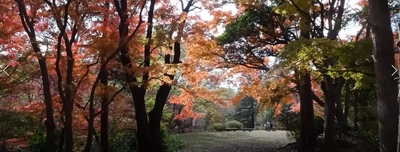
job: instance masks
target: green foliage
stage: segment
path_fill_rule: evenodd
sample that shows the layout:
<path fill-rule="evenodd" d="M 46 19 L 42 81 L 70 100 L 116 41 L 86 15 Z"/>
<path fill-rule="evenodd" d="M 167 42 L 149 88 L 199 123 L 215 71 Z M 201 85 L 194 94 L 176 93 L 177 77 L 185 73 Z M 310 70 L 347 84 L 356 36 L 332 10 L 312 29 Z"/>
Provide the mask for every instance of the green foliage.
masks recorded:
<path fill-rule="evenodd" d="M 373 74 L 374 70 L 372 57 L 370 55 L 372 52 L 372 41 L 369 39 L 363 39 L 357 42 L 347 42 L 342 44 L 337 41 L 325 39 L 326 38 L 312 39 L 308 39 L 300 38 L 300 39 L 292 42 L 285 46 L 282 52 L 277 59 L 281 61 L 279 66 L 285 68 L 294 69 L 298 71 L 311 71 L 314 78 L 318 78 L 321 75 L 327 75 L 333 78 L 342 77 L 346 79 L 352 79 L 356 81 L 356 85 L 355 88 L 363 88 L 365 83 L 374 83 Z M 325 62 L 327 58 L 332 59 L 336 63 L 330 66 L 326 66 Z"/>
<path fill-rule="evenodd" d="M 239 103 L 236 107 L 234 113 L 234 119 L 239 121 L 240 122 L 247 128 L 253 128 L 255 127 L 254 122 L 256 120 L 254 120 L 257 114 L 257 111 L 258 107 L 257 102 L 254 98 L 247 96 L 245 96 Z"/>
<path fill-rule="evenodd" d="M 225 123 L 226 128 L 233 128 L 242 129 L 243 128 L 243 124 L 241 122 L 234 120 L 232 120 Z"/>
<path fill-rule="evenodd" d="M 242 38 L 248 38 L 253 36 L 257 36 L 261 32 L 268 38 L 264 39 L 267 43 L 271 44 L 275 44 L 281 42 L 281 36 L 287 38 L 291 35 L 281 35 L 277 36 L 275 29 L 281 26 L 286 28 L 280 28 L 285 31 L 282 33 L 289 33 L 289 31 L 293 29 L 283 22 L 288 18 L 277 13 L 273 10 L 273 6 L 267 5 L 263 5 L 262 7 L 254 8 L 248 8 L 235 20 L 231 22 L 226 26 L 223 34 L 217 39 L 220 43 L 225 44 L 232 43 L 238 41 Z"/>
<path fill-rule="evenodd" d="M 258 62 L 251 62 L 254 61 L 259 61 L 266 57 L 277 54 L 277 50 L 271 49 L 264 46 L 271 45 L 286 44 L 295 39 L 294 30 L 293 26 L 287 24 L 287 20 L 291 20 L 294 19 L 276 13 L 271 5 L 264 5 L 259 7 L 249 7 L 237 18 L 229 23 L 225 28 L 224 33 L 220 36 L 217 39 L 219 45 L 223 46 L 224 50 L 224 57 L 230 60 L 226 61 L 233 64 L 250 64 L 255 66 L 252 68 L 260 68 Z M 279 28 L 282 32 L 278 33 L 275 30 Z"/>
<path fill-rule="evenodd" d="M 175 152 L 185 147 L 183 143 L 180 139 L 173 135 L 169 134 L 166 127 L 164 125 L 161 130 L 163 142 L 163 147 L 164 151 L 169 152 Z"/>
<path fill-rule="evenodd" d="M 109 151 L 118 152 L 137 152 L 138 150 L 138 146 L 136 132 L 137 131 L 131 130 L 130 131 L 120 132 L 113 133 L 113 134 L 109 136 L 111 137 L 110 142 L 110 146 L 111 150 Z M 167 132 L 167 128 L 163 126 L 161 129 L 161 137 L 163 141 L 163 148 L 165 152 L 174 152 L 184 148 L 183 142 L 179 139 L 172 135 Z"/>
<path fill-rule="evenodd" d="M 281 113 L 276 116 L 276 120 L 278 124 L 282 125 L 286 130 L 293 130 L 293 128 L 292 127 L 296 126 L 291 124 L 294 124 L 299 123 L 299 117 L 298 113 L 295 112 L 291 110 L 291 105 L 293 104 L 284 104 L 281 109 Z"/>
<path fill-rule="evenodd" d="M 322 135 L 324 131 L 324 121 L 323 117 L 319 116 L 314 116 L 314 137 L 317 137 Z"/>
<path fill-rule="evenodd" d="M 287 137 L 297 141 L 300 139 L 300 134 L 301 126 L 300 119 L 299 117 L 294 120 L 293 121 L 291 125 L 288 129 L 287 132 L 288 130 Z M 323 135 L 324 127 L 324 120 L 322 117 L 318 116 L 314 116 L 314 129 L 313 136 L 316 137 Z"/>
<path fill-rule="evenodd" d="M 358 129 L 357 134 L 359 134 L 362 138 L 363 140 L 372 145 L 375 147 L 379 147 L 378 142 L 379 144 L 379 123 L 375 112 L 374 111 L 376 107 L 372 106 L 360 106 L 359 115 Z"/>
<path fill-rule="evenodd" d="M 38 127 L 37 127 L 33 133 L 35 134 L 31 137 L 31 138 L 28 143 L 28 148 L 26 149 L 30 152 L 45 152 L 46 146 L 45 140 L 46 142 L 45 135 L 45 127 L 40 126 Z"/>
<path fill-rule="evenodd" d="M 126 130 L 123 131 L 110 132 L 110 137 L 109 141 L 110 145 L 110 151 L 117 152 L 137 152 L 138 150 L 137 135 L 135 130 Z M 45 135 L 45 127 L 41 126 L 35 129 L 34 134 L 30 139 L 28 143 L 27 152 L 46 152 Z M 179 139 L 172 135 L 168 133 L 166 127 L 162 127 L 161 134 L 163 142 L 163 147 L 164 151 L 169 152 L 174 152 L 184 148 L 183 142 Z M 94 143 L 92 147 L 92 151 L 99 151 L 98 143 Z M 59 137 L 59 131 L 56 132 L 56 137 Z M 59 145 L 58 139 L 55 145 Z"/>
<path fill-rule="evenodd" d="M 298 141 L 300 137 L 301 124 L 300 121 L 300 114 L 292 111 L 291 108 L 291 104 L 287 104 L 289 105 L 283 105 L 282 108 L 281 112 L 276 118 L 277 121 L 285 127 L 288 132 L 287 133 L 288 138 Z M 322 117 L 318 116 L 314 116 L 314 128 L 313 132 L 315 138 L 322 135 L 324 130 L 324 120 Z"/>
<path fill-rule="evenodd" d="M 0 137 L 0 141 L 3 140 L 10 138 L 15 138 L 22 137 L 26 136 L 26 132 L 33 131 L 35 123 L 35 118 L 27 113 L 18 112 L 10 111 L 0 110 Z"/>
<path fill-rule="evenodd" d="M 221 123 L 216 123 L 212 124 L 212 129 L 216 131 L 225 131 L 226 127 L 225 124 Z"/>
<path fill-rule="evenodd" d="M 37 125 L 39 126 L 35 126 L 35 128 L 33 132 L 33 136 L 29 138 L 27 150 L 29 152 L 46 152 L 46 130 L 45 126 L 41 125 Z M 56 130 L 55 133 L 56 140 L 54 144 L 59 145 L 59 138 L 56 138 L 60 136 L 61 132 L 61 130 Z M 59 152 L 58 149 L 57 151 Z"/>
<path fill-rule="evenodd" d="M 110 133 L 110 137 L 112 137 L 109 139 L 110 143 L 110 151 L 117 152 L 137 152 L 138 150 L 138 148 L 136 134 L 134 131 L 128 131 L 124 132 L 114 132 Z"/>

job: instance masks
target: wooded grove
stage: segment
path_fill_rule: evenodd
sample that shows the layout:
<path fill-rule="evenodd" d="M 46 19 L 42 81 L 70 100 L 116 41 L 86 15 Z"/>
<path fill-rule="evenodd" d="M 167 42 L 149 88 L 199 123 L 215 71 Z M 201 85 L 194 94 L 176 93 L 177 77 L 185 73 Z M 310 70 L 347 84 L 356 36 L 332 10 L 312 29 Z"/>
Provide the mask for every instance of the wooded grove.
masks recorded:
<path fill-rule="evenodd" d="M 399 128 L 399 112 L 400 54 L 400 1 L 390 0 L 156 0 L 0 0 L 0 151 L 19 152 L 129 152 L 222 151 L 325 152 L 370 151 L 393 152 L 400 151 Z"/>

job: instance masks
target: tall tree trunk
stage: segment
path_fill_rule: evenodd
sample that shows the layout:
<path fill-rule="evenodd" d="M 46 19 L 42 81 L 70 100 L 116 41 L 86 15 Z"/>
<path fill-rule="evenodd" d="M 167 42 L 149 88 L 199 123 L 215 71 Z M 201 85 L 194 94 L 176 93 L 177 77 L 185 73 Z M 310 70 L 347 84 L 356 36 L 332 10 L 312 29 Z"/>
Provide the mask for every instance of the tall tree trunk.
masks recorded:
<path fill-rule="evenodd" d="M 66 48 L 67 60 L 67 70 L 65 94 L 65 101 L 63 101 L 63 105 L 65 121 L 64 126 L 66 138 L 65 141 L 66 152 L 73 152 L 73 147 L 74 149 L 73 142 L 73 130 L 72 126 L 73 122 L 72 116 L 73 106 L 72 92 L 73 94 L 72 84 L 72 80 L 73 80 L 72 76 L 73 74 L 74 60 L 72 52 L 72 44 L 67 44 Z"/>
<path fill-rule="evenodd" d="M 335 120 L 335 105 L 336 101 L 340 96 L 337 95 L 332 92 L 326 92 L 328 93 L 324 93 L 325 102 L 324 111 L 325 122 L 324 123 L 324 150 L 327 152 L 332 152 L 336 151 L 335 148 L 335 126 L 334 128 Z"/>
<path fill-rule="evenodd" d="M 41 55 L 41 51 L 39 45 L 36 40 L 37 40 L 35 29 L 35 25 L 34 20 L 31 20 L 27 13 L 25 4 L 23 0 L 16 0 L 18 7 L 21 23 L 23 25 L 24 29 L 28 36 L 29 36 L 31 45 L 35 53 L 39 55 L 37 58 L 39 65 L 41 76 L 42 83 L 43 87 L 42 89 L 44 97 L 46 116 L 45 127 L 46 125 L 46 151 L 51 152 L 57 151 L 56 150 L 55 140 L 55 136 L 54 132 L 56 127 L 55 125 L 53 113 L 52 98 L 50 87 L 50 84 L 48 71 L 45 57 Z"/>
<path fill-rule="evenodd" d="M 310 75 L 309 73 L 305 73 L 301 75 L 300 80 L 301 82 L 299 87 L 300 99 L 300 116 L 301 124 L 300 137 L 300 141 L 299 152 L 310 152 L 314 151 L 315 138 L 314 135 L 314 118 L 313 101 L 312 97 L 311 80 Z"/>
<path fill-rule="evenodd" d="M 339 88 L 340 88 L 336 93 L 337 97 L 338 96 L 335 101 L 336 105 L 335 110 L 336 119 L 338 123 L 340 133 L 345 133 L 347 129 L 347 117 L 345 115 L 343 106 L 342 101 L 342 88 L 341 90 L 343 83 L 339 83 L 340 86 L 335 86 Z M 341 80 L 344 81 L 346 80 Z"/>
<path fill-rule="evenodd" d="M 163 152 L 162 144 L 161 127 L 161 120 L 164 107 L 170 91 L 171 89 L 171 85 L 166 83 L 165 83 L 160 86 L 156 96 L 156 100 L 155 104 L 153 108 L 149 113 L 150 129 L 151 129 L 152 137 L 152 143 L 154 152 Z M 173 76 L 170 76 L 171 79 L 173 79 Z"/>
<path fill-rule="evenodd" d="M 64 148 L 65 132 L 64 127 L 63 129 L 62 127 L 61 132 L 59 136 L 58 151 L 61 152 L 62 152 Z"/>
<path fill-rule="evenodd" d="M 147 115 L 145 104 L 145 96 L 146 90 L 145 86 L 138 87 L 137 83 L 136 72 L 131 70 L 133 64 L 129 56 L 128 51 L 128 47 L 122 44 L 127 42 L 128 38 L 129 24 L 127 21 L 128 17 L 127 10 L 127 0 L 123 0 L 119 1 L 118 0 L 114 0 L 114 4 L 118 12 L 120 19 L 119 27 L 120 41 L 120 58 L 122 65 L 123 65 L 127 83 L 130 84 L 135 84 L 133 85 L 128 85 L 133 99 L 135 111 L 135 117 L 137 125 L 137 138 L 139 150 L 141 152 L 153 152 L 151 143 L 151 134 L 149 126 L 149 121 Z M 135 30 L 136 32 L 139 26 L 143 23 L 141 18 L 139 18 L 139 23 Z M 145 5 L 144 3 L 141 7 L 142 11 Z"/>
<path fill-rule="evenodd" d="M 95 111 L 94 108 L 94 95 L 95 89 L 97 85 L 98 81 L 96 81 L 92 87 L 90 95 L 89 104 L 89 117 L 87 118 L 88 126 L 88 131 L 87 136 L 86 143 L 85 147 L 84 152 L 90 152 L 91 150 L 91 146 L 93 142 L 94 126 Z M 100 75 L 101 75 L 100 71 L 99 74 Z"/>
<path fill-rule="evenodd" d="M 142 152 L 157 152 L 153 150 L 154 145 L 153 145 L 151 129 L 149 125 L 149 121 L 148 119 L 146 110 L 144 96 L 145 98 L 145 90 L 139 87 L 135 87 L 132 89 L 133 88 L 130 89 L 132 94 L 136 94 L 132 97 L 134 98 L 135 108 L 135 117 L 137 124 L 137 131 L 139 151 Z"/>
<path fill-rule="evenodd" d="M 324 80 L 322 81 L 321 88 L 323 90 L 325 99 L 324 116 L 325 117 L 324 124 L 324 152 L 332 152 L 336 151 L 335 132 L 335 126 L 334 128 L 335 123 L 334 119 L 336 114 L 336 106 L 334 105 L 341 102 L 341 93 L 340 93 L 343 83 L 343 78 L 333 78 L 326 73 L 324 73 Z M 336 40 L 339 32 L 341 30 L 343 13 L 344 13 L 345 0 L 332 0 L 329 4 L 329 10 L 327 14 L 328 26 L 328 30 L 327 39 L 332 40 Z M 332 66 L 335 64 L 334 60 L 330 58 L 326 58 L 324 62 L 324 67 Z M 339 116 L 337 121 L 340 121 L 341 116 Z M 337 7 L 337 3 L 339 6 Z"/>
<path fill-rule="evenodd" d="M 161 127 L 161 123 L 160 125 L 163 109 L 164 108 L 170 89 L 171 91 L 171 85 L 167 84 L 162 84 L 158 90 L 157 95 L 156 93 L 155 103 L 153 108 L 149 113 L 148 115 L 149 119 L 148 125 L 149 125 L 148 129 L 150 130 L 150 134 L 147 134 L 147 136 L 150 136 L 151 140 L 152 149 L 151 150 L 155 152 L 161 152 L 163 151 L 162 146 Z M 144 49 L 144 67 L 149 67 L 150 65 L 150 55 L 152 42 L 153 26 L 153 19 L 156 0 L 150 0 L 150 4 L 148 14 L 147 24 L 146 39 L 149 41 L 145 44 Z M 148 84 L 149 77 L 149 73 L 148 72 L 144 72 L 143 77 L 143 83 L 141 88 L 146 89 Z"/>
<path fill-rule="evenodd" d="M 398 122 L 399 118 L 398 92 L 397 81 L 393 79 L 399 75 L 391 76 L 393 72 L 392 66 L 394 63 L 393 35 L 391 26 L 389 6 L 388 5 L 388 0 L 369 0 L 369 6 L 370 12 L 369 17 L 371 23 L 373 44 L 374 44 L 373 54 L 376 60 L 374 63 L 377 93 L 377 101 L 379 125 L 380 145 L 380 152 L 392 152 L 397 151 Z"/>
<path fill-rule="evenodd" d="M 358 101 L 360 97 L 360 91 L 359 90 L 352 92 L 355 94 L 353 95 L 354 97 L 353 105 L 354 109 L 354 130 L 357 131 L 358 131 L 358 123 L 359 119 L 358 112 Z"/>
<path fill-rule="evenodd" d="M 324 118 L 325 116 L 324 123 L 324 151 L 327 152 L 331 152 L 335 151 L 336 146 L 335 137 L 335 116 L 337 116 L 336 106 L 336 104 L 341 102 L 341 89 L 344 83 L 344 79 L 340 77 L 341 78 L 336 78 L 334 79 L 327 75 L 324 75 L 324 80 L 321 84 L 321 89 L 324 93 L 324 102 L 325 100 L 324 109 Z M 341 116 L 340 116 L 338 117 L 337 117 L 339 122 L 341 121 Z M 342 112 L 339 113 L 343 114 Z"/>
<path fill-rule="evenodd" d="M 72 126 L 73 122 L 72 116 L 73 106 L 73 92 L 74 92 L 72 83 L 73 79 L 74 57 L 72 47 L 75 41 L 75 38 L 78 32 L 78 23 L 76 22 L 71 25 L 71 34 L 70 38 L 67 34 L 67 29 L 69 18 L 69 12 L 72 1 L 71 0 L 67 0 L 65 5 L 62 6 L 63 12 L 63 16 L 55 18 L 58 28 L 60 32 L 57 38 L 57 44 L 56 48 L 57 52 L 56 59 L 56 71 L 58 79 L 58 89 L 62 102 L 62 110 L 64 114 L 65 122 L 64 121 L 65 139 L 65 148 L 66 152 L 73 152 L 74 145 L 73 144 L 73 130 Z M 63 76 L 60 67 L 60 63 L 62 50 L 62 41 L 64 41 L 66 57 L 65 58 L 67 62 L 66 73 L 66 78 L 64 83 L 63 81 Z M 53 4 L 50 2 L 46 2 L 50 7 L 53 7 L 57 4 Z"/>
<path fill-rule="evenodd" d="M 104 69 L 104 72 L 102 72 L 102 75 L 99 75 L 100 79 L 100 83 L 102 84 L 102 95 L 103 95 L 101 100 L 101 117 L 100 136 L 101 142 L 100 140 L 101 150 L 103 152 L 108 152 L 109 150 L 109 143 L 108 132 L 109 118 L 108 120 L 109 114 L 109 98 L 107 90 L 108 82 L 108 69 Z M 105 37 L 109 37 L 109 33 L 107 31 L 107 29 L 109 25 L 108 21 L 109 15 L 109 0 L 106 0 L 105 4 L 105 8 L 108 8 L 104 11 L 103 26 L 103 33 Z M 105 53 L 102 62 L 104 64 L 108 64 L 103 62 L 105 62 L 107 57 Z M 104 51 L 108 51 L 110 50 L 106 50 Z"/>
<path fill-rule="evenodd" d="M 255 127 L 255 123 L 254 125 L 255 121 L 255 113 L 254 104 L 256 103 L 252 102 L 251 103 L 251 108 L 250 106 L 251 110 L 251 126 L 249 127 L 254 128 Z"/>
<path fill-rule="evenodd" d="M 161 131 L 161 121 L 163 110 L 167 100 L 169 93 L 171 89 L 171 84 L 164 82 L 159 88 L 156 95 L 156 99 L 155 104 L 153 108 L 149 113 L 149 123 L 151 132 L 152 142 L 152 147 L 154 152 L 163 152 L 162 144 Z M 194 0 L 189 0 L 185 8 L 182 7 L 183 13 L 182 21 L 179 25 L 173 48 L 174 52 L 173 62 L 171 63 L 170 58 L 170 54 L 165 54 L 165 64 L 178 64 L 181 63 L 180 58 L 181 51 L 181 47 L 180 43 L 182 36 L 186 20 L 187 13 L 189 13 L 189 8 L 194 5 Z M 146 60 L 150 55 L 150 50 L 152 31 L 153 25 L 152 27 L 153 14 L 154 10 L 155 0 L 151 0 L 150 5 L 148 17 L 148 23 L 150 23 L 148 26 L 146 38 L 150 40 L 145 46 L 145 66 L 150 66 L 150 60 L 146 61 Z M 164 73 L 170 80 L 174 80 L 174 74 L 168 73 Z M 143 80 L 148 80 L 148 73 L 144 73 Z M 172 35 L 169 36 L 172 37 Z"/>
<path fill-rule="evenodd" d="M 109 113 L 109 100 L 107 91 L 108 81 L 108 72 L 106 71 L 104 71 L 100 77 L 100 84 L 101 82 L 103 89 L 102 87 L 103 94 L 102 92 L 101 111 L 101 124 L 100 128 L 101 150 L 103 152 L 108 152 L 109 150 L 108 132 L 108 128 L 109 120 L 108 121 Z"/>
<path fill-rule="evenodd" d="M 298 70 L 296 73 L 298 77 L 298 87 L 300 98 L 300 120 L 301 124 L 300 135 L 300 145 L 298 151 L 301 152 L 311 152 L 315 150 L 314 147 L 316 139 L 314 137 L 314 118 L 313 99 L 313 95 L 311 81 L 311 77 L 309 71 Z M 302 25 L 305 27 L 301 27 L 301 37 L 306 39 L 310 39 L 310 35 L 311 27 L 310 22 L 305 14 L 301 19 Z"/>
<path fill-rule="evenodd" d="M 352 80 L 347 80 L 345 84 L 345 90 L 344 105 L 344 116 L 346 125 L 348 125 L 348 115 L 350 107 L 350 103 L 349 105 L 351 93 L 350 86 L 350 82 L 351 84 Z"/>

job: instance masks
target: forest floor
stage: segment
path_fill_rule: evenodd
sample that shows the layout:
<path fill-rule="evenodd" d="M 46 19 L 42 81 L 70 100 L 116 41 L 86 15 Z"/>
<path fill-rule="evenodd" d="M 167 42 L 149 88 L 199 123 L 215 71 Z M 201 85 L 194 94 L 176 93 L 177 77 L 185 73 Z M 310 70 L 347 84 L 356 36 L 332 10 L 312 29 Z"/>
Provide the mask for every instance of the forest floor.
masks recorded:
<path fill-rule="evenodd" d="M 179 152 L 272 152 L 281 151 L 278 149 L 292 142 L 286 136 L 286 131 L 276 131 L 254 130 L 256 131 L 248 132 L 239 131 L 233 132 L 201 132 L 181 134 L 176 135 L 185 143 L 185 148 Z"/>

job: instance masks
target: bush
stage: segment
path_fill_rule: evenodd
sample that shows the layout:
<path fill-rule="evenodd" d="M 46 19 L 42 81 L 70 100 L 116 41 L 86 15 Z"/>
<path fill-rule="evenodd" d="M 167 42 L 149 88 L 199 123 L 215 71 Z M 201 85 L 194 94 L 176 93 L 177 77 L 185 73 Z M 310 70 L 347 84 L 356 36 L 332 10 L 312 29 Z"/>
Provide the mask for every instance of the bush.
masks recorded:
<path fill-rule="evenodd" d="M 26 149 L 27 152 L 45 152 L 46 150 L 46 127 L 42 125 L 39 125 L 38 127 L 37 125 L 33 132 L 33 136 L 29 137 L 28 143 L 28 147 Z M 59 138 L 61 134 L 61 130 L 57 130 L 56 128 L 55 133 L 55 143 L 57 147 L 59 144 Z M 60 150 L 58 149 L 57 149 L 57 152 Z"/>
<path fill-rule="evenodd" d="M 34 131 L 34 135 L 29 139 L 28 144 L 27 150 L 30 152 L 45 152 L 46 150 L 46 146 L 45 131 L 45 127 L 41 126 L 38 126 Z"/>
<path fill-rule="evenodd" d="M 216 131 L 225 131 L 226 127 L 225 124 L 221 123 L 216 123 L 212 125 L 212 129 Z"/>
<path fill-rule="evenodd" d="M 137 152 L 138 150 L 137 140 L 136 136 L 136 132 L 132 130 L 132 131 L 123 132 L 115 133 L 115 135 L 111 135 L 110 144 L 111 151 L 116 152 Z M 177 151 L 183 148 L 184 147 L 183 142 L 174 136 L 169 134 L 167 131 L 166 127 L 162 127 L 161 130 L 161 137 L 163 140 L 163 147 L 164 151 L 168 152 L 172 152 Z"/>
<path fill-rule="evenodd" d="M 175 136 L 168 133 L 167 127 L 163 126 L 161 129 L 161 134 L 163 141 L 163 147 L 164 151 L 169 152 L 174 152 L 184 148 L 183 142 L 178 138 Z"/>
<path fill-rule="evenodd" d="M 227 127 L 225 128 L 233 128 L 242 129 L 243 128 L 243 124 L 241 122 L 234 120 L 226 122 L 225 126 Z"/>
<path fill-rule="evenodd" d="M 110 143 L 110 151 L 117 152 L 137 152 L 138 148 L 137 143 L 136 132 L 132 130 L 131 131 L 121 132 L 110 133 L 110 137 L 112 137 L 109 139 Z"/>
<path fill-rule="evenodd" d="M 23 112 L 18 112 L 3 110 L 0 109 L 0 136 L 0 140 L 6 140 L 12 138 L 18 138 L 25 137 L 27 132 L 32 132 L 38 124 L 37 121 L 31 114 Z"/>
<path fill-rule="evenodd" d="M 301 126 L 300 119 L 299 117 L 291 121 L 291 124 L 288 126 L 286 126 L 287 128 L 288 133 L 287 134 L 288 138 L 290 138 L 294 140 L 298 141 L 300 137 L 300 132 Z M 313 133 L 314 137 L 317 137 L 323 135 L 324 127 L 324 120 L 322 117 L 318 116 L 314 116 L 314 126 Z"/>
<path fill-rule="evenodd" d="M 320 116 L 314 116 L 314 136 L 317 137 L 323 135 L 324 129 L 324 118 Z"/>
<path fill-rule="evenodd" d="M 110 132 L 110 137 L 109 141 L 110 147 L 110 151 L 117 152 L 137 152 L 138 150 L 137 136 L 136 131 L 132 130 L 128 130 L 126 131 L 114 132 Z M 27 148 L 28 152 L 46 152 L 45 135 L 45 127 L 38 127 L 34 133 L 34 136 L 29 140 L 29 144 Z M 164 126 L 161 131 L 162 135 L 163 143 L 163 148 L 165 152 L 174 152 L 179 150 L 184 147 L 183 142 L 179 139 L 172 135 L 170 135 Z M 91 152 L 95 152 L 100 151 L 100 147 L 98 147 L 98 143 L 94 141 Z M 60 135 L 56 132 L 56 138 Z M 56 141 L 56 145 L 58 145 L 58 141 Z"/>

